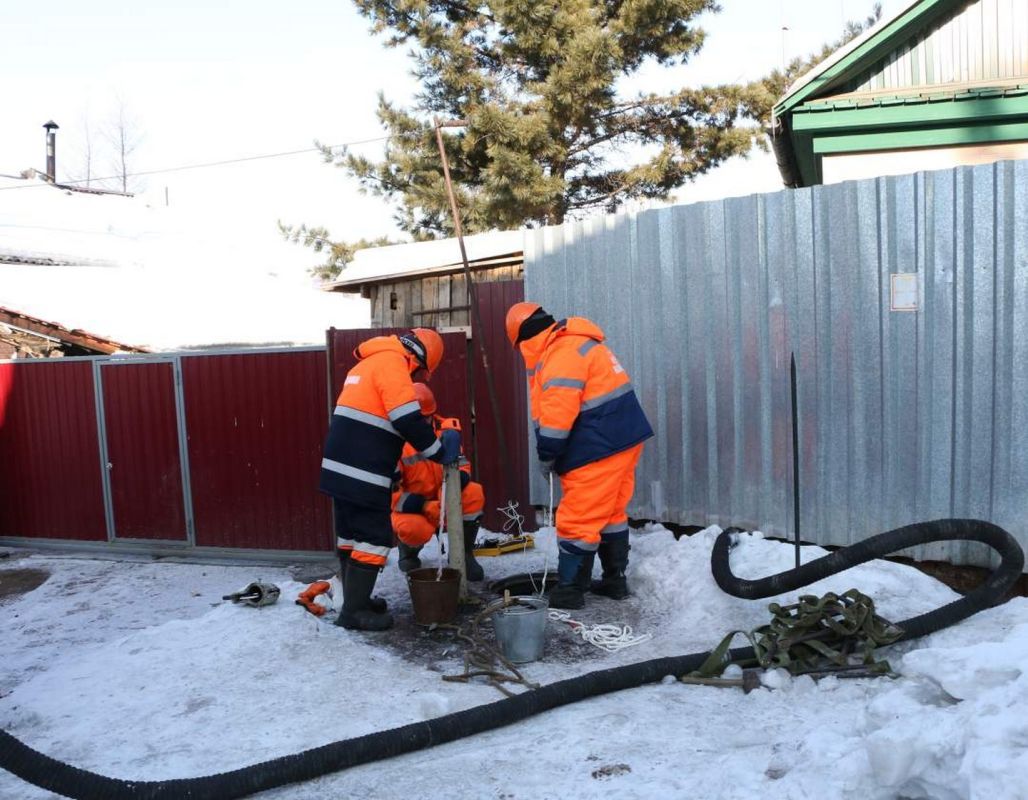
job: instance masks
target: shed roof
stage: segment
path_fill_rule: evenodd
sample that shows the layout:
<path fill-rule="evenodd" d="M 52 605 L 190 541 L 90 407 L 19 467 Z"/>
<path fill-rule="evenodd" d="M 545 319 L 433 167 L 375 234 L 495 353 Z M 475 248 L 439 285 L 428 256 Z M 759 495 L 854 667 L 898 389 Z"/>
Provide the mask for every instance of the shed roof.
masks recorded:
<path fill-rule="evenodd" d="M 454 238 L 443 239 L 370 248 L 358 250 L 351 264 L 346 267 L 338 280 L 322 284 L 326 291 L 357 291 L 365 285 L 434 276 L 459 272 L 463 266 L 458 240 Z M 475 234 L 464 237 L 465 250 L 472 269 L 483 269 L 523 262 L 524 233 L 519 230 Z"/>

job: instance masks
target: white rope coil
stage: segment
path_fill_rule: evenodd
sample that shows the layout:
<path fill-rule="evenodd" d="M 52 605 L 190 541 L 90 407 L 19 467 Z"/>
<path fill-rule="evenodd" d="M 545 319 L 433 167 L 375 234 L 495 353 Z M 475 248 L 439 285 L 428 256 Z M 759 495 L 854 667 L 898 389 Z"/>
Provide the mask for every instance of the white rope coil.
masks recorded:
<path fill-rule="evenodd" d="M 650 640 L 654 637 L 650 633 L 634 635 L 632 627 L 628 625 L 619 625 L 611 623 L 601 623 L 593 625 L 586 625 L 579 621 L 572 619 L 568 612 L 554 609 L 549 609 L 548 616 L 551 621 L 567 623 L 574 633 L 581 636 L 584 641 L 608 652 L 616 652 L 642 643 Z"/>
<path fill-rule="evenodd" d="M 503 532 L 512 535 L 523 536 L 523 530 L 524 516 L 518 512 L 518 502 L 514 500 L 510 500 L 506 506 L 498 507 L 497 510 L 504 515 L 506 519 L 502 527 Z M 512 533 L 516 528 L 516 534 Z"/>

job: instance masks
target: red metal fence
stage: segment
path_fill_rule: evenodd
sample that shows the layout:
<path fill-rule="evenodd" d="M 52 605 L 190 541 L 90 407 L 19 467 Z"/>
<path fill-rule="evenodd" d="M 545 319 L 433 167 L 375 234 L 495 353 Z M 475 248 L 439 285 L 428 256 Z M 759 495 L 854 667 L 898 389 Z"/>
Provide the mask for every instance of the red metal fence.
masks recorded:
<path fill-rule="evenodd" d="M 507 339 L 504 322 L 507 308 L 524 299 L 524 281 L 478 283 L 476 288 L 484 330 L 472 333 L 481 336 L 485 347 L 500 411 L 499 427 L 494 419 L 484 371 L 477 349 L 473 347 L 475 410 L 476 414 L 475 441 L 479 479 L 487 489 L 487 511 L 483 524 L 492 531 L 501 530 L 507 519 L 496 508 L 513 500 L 524 518 L 524 530 L 536 531 L 535 516 L 529 501 L 528 470 L 528 424 L 527 387 L 523 364 Z M 499 439 L 502 432 L 509 462 L 504 465 Z"/>
<path fill-rule="evenodd" d="M 92 363 L 88 361 L 68 362 L 34 362 L 0 363 L 0 535 L 99 541 L 107 538 L 96 419 L 97 412 Z"/>
<path fill-rule="evenodd" d="M 393 330 L 330 330 L 324 348 L 27 361 L 0 362 L 0 537 L 223 548 L 329 551 L 332 542 L 331 505 L 317 490 L 322 447 L 332 406 L 346 372 L 355 363 L 353 348 L 364 339 Z M 480 285 L 486 328 L 482 334 L 495 379 L 510 462 L 505 471 L 479 356 L 463 332 L 442 333 L 447 355 L 431 381 L 441 413 L 461 419 L 465 445 L 487 496 L 486 527 L 497 531 L 505 521 L 495 508 L 515 498 L 531 524 L 535 521 L 527 511 L 527 419 L 524 378 L 503 331 L 505 309 L 523 296 L 520 282 Z"/>
<path fill-rule="evenodd" d="M 332 543 L 330 503 L 317 491 L 322 447 L 327 429 L 325 352 L 321 350 L 194 356 L 182 358 L 182 375 L 196 546 L 241 547 L 295 550 L 328 550 Z"/>

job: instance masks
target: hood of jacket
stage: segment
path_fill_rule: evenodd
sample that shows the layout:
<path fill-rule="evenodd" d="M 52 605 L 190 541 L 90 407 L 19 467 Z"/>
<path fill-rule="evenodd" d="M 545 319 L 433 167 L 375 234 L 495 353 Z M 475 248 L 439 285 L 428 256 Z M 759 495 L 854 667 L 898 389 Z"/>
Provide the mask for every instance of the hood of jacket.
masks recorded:
<path fill-rule="evenodd" d="M 561 320 L 530 339 L 522 342 L 519 346 L 528 370 L 534 370 L 543 355 L 552 344 L 567 336 L 583 336 L 602 343 L 606 338 L 602 330 L 596 324 L 585 318 L 577 317 L 570 317 L 565 320 Z"/>

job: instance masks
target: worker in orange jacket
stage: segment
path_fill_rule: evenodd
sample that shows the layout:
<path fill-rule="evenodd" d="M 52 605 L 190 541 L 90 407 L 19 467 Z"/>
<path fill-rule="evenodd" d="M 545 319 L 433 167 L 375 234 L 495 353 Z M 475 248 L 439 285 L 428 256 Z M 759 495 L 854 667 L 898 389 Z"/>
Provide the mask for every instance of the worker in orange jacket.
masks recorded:
<path fill-rule="evenodd" d="M 513 346 L 520 350 L 527 368 L 537 452 L 544 478 L 558 474 L 563 494 L 555 517 L 559 551 L 557 586 L 550 593 L 550 605 L 559 608 L 582 608 L 586 589 L 619 600 L 629 595 L 626 577 L 630 544 L 626 509 L 634 491 L 634 472 L 645 440 L 654 435 L 624 369 L 605 344 L 602 330 L 588 319 L 573 317 L 558 322 L 537 303 L 523 302 L 510 307 L 506 317 L 506 332 Z M 601 580 L 591 581 L 594 559 L 598 551 L 602 568 Z"/>
<path fill-rule="evenodd" d="M 443 470 L 441 465 L 425 458 L 409 443 L 404 446 L 398 469 L 399 477 L 393 496 L 392 526 L 398 540 L 399 566 L 405 573 L 421 566 L 419 555 L 422 548 L 439 528 Z M 467 579 L 480 582 L 484 576 L 483 568 L 474 558 L 473 550 L 485 503 L 483 486 L 471 480 L 471 464 L 462 453 L 458 463 L 461 488 L 465 560 Z M 447 430 L 460 430 L 459 420 L 437 416 L 437 406 L 433 391 L 424 383 L 415 383 L 414 388 L 424 417 L 429 420 L 438 435 Z"/>
<path fill-rule="evenodd" d="M 321 467 L 320 490 L 332 496 L 341 581 L 343 585 L 343 607 L 335 624 L 350 629 L 378 631 L 391 627 L 392 619 L 383 600 L 371 597 L 374 585 L 394 543 L 390 515 L 393 474 L 405 441 L 423 457 L 442 463 L 454 463 L 460 456 L 460 433 L 449 429 L 438 436 L 422 415 L 411 376 L 421 369 L 431 375 L 443 357 L 443 339 L 432 329 L 416 328 L 401 336 L 379 336 L 363 342 L 354 350 L 359 362 L 347 373 L 329 428 Z"/>

